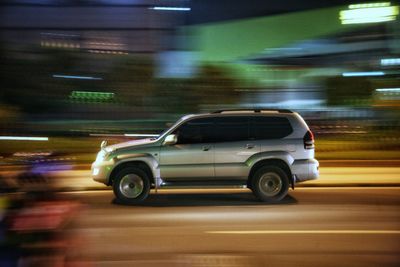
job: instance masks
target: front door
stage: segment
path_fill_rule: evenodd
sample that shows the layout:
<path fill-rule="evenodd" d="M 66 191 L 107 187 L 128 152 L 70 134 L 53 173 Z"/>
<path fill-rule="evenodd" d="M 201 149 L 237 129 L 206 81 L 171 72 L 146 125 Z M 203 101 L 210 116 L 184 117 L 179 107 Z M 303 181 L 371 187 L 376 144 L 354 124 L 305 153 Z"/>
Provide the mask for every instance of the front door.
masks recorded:
<path fill-rule="evenodd" d="M 199 181 L 209 179 L 214 179 L 215 175 L 214 166 L 214 145 L 210 139 L 212 135 L 214 125 L 212 119 L 206 118 L 191 119 L 180 126 L 172 133 L 177 135 L 178 139 L 177 143 L 174 145 L 165 145 L 160 148 L 160 170 L 161 178 L 165 181 Z"/>

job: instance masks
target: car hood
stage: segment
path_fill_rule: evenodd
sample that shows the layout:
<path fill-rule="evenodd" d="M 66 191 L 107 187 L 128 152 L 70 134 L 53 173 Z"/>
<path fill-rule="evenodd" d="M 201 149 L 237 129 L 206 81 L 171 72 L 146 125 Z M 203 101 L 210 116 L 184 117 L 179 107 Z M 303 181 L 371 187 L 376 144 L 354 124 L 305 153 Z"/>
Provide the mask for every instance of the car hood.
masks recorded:
<path fill-rule="evenodd" d="M 152 138 L 147 138 L 145 139 L 133 140 L 126 142 L 116 144 L 112 145 L 106 147 L 106 151 L 114 151 L 120 149 L 133 147 L 146 145 L 155 143 L 156 141 L 156 139 Z"/>

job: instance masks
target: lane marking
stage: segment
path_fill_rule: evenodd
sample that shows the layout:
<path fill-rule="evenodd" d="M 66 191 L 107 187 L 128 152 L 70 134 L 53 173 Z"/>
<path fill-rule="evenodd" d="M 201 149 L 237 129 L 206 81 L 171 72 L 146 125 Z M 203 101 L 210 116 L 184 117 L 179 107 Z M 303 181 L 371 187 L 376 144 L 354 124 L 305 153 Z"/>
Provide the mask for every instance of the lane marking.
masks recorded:
<path fill-rule="evenodd" d="M 210 234 L 400 234 L 400 230 L 246 230 L 242 231 L 205 231 L 205 233 Z"/>

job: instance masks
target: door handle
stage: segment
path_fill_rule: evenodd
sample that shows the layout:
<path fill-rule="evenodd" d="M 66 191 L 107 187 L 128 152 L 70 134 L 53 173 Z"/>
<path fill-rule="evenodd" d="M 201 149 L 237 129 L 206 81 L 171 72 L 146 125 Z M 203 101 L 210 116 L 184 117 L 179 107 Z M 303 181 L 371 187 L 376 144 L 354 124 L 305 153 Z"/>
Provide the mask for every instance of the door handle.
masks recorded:
<path fill-rule="evenodd" d="M 249 149 L 250 149 L 254 148 L 254 144 L 246 144 L 246 148 Z"/>
<path fill-rule="evenodd" d="M 209 146 L 203 146 L 202 149 L 204 151 L 206 151 L 210 150 L 211 147 Z"/>

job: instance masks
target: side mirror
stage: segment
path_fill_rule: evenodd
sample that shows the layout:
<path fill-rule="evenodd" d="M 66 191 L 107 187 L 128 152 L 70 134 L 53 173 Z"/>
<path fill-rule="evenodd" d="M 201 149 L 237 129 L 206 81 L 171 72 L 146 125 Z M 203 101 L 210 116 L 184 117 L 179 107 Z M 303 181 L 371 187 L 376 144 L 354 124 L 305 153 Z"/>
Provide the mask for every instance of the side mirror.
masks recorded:
<path fill-rule="evenodd" d="M 166 145 L 173 145 L 177 143 L 177 135 L 173 134 L 171 134 L 167 136 L 164 140 L 163 144 Z"/>

